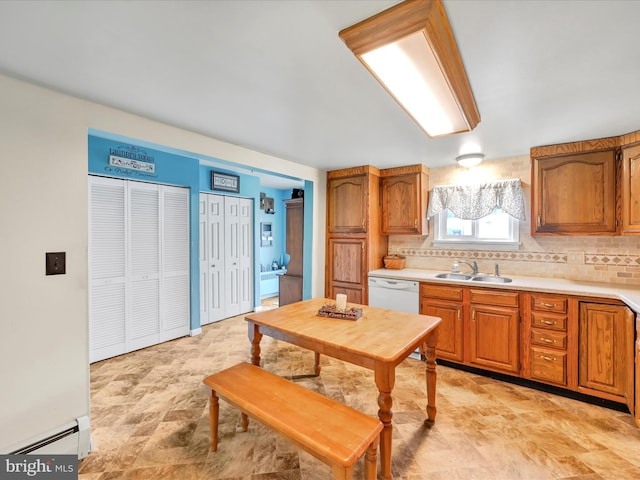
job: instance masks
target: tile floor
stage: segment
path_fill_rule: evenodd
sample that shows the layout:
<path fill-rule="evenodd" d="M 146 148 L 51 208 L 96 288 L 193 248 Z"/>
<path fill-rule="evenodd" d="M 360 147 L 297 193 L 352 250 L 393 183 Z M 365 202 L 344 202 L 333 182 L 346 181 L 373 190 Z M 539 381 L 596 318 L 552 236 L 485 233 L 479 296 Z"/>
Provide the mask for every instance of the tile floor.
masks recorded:
<path fill-rule="evenodd" d="M 319 480 L 332 478 L 329 468 L 253 421 L 245 434 L 238 427 L 239 413 L 222 400 L 219 452 L 209 453 L 208 390 L 202 383 L 204 376 L 250 358 L 246 324 L 241 316 L 203 327 L 203 335 L 179 339 L 91 365 L 91 403 L 93 452 L 79 463 L 79 480 L 205 480 Z M 435 424 L 426 424 L 424 366 L 419 360 L 408 359 L 398 367 L 394 393 L 393 472 L 396 480 L 543 480 L 547 479 L 620 480 L 640 478 L 640 430 L 635 426 L 630 415 L 446 367 L 438 366 L 437 417 Z M 377 411 L 377 392 L 370 371 L 323 356 L 321 377 L 301 379 L 297 382 L 374 416 Z M 312 372 L 313 353 L 266 337 L 262 340 L 264 368 L 287 377 Z M 353 478 L 363 478 L 362 460 Z"/>

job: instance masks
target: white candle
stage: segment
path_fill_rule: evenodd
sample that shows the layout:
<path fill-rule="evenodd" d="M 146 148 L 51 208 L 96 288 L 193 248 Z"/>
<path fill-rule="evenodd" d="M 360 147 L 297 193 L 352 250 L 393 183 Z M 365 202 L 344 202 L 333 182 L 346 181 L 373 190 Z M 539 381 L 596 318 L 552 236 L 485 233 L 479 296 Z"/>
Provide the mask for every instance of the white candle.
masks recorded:
<path fill-rule="evenodd" d="M 345 294 L 337 294 L 336 297 L 336 308 L 340 310 L 344 310 L 346 309 L 346 305 L 347 297 Z"/>

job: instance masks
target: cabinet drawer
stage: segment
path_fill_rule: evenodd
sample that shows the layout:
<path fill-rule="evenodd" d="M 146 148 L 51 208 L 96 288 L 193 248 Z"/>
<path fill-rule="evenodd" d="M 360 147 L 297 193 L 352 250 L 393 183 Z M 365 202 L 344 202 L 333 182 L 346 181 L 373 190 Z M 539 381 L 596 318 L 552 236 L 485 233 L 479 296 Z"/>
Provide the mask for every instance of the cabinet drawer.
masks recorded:
<path fill-rule="evenodd" d="M 549 296 L 535 295 L 531 295 L 531 304 L 532 310 L 545 311 L 559 313 L 567 313 L 568 298 L 564 297 Z"/>
<path fill-rule="evenodd" d="M 536 345 L 566 350 L 567 344 L 567 333 L 561 333 L 548 330 L 542 330 L 532 329 L 531 334 L 531 344 Z"/>
<path fill-rule="evenodd" d="M 546 313 L 536 312 L 532 312 L 532 327 L 548 329 L 562 331 L 567 332 L 567 315 L 555 315 Z"/>
<path fill-rule="evenodd" d="M 485 290 L 470 289 L 470 299 L 471 303 L 506 306 L 513 307 L 518 307 L 519 294 L 515 292 L 509 292 Z"/>
<path fill-rule="evenodd" d="M 421 296 L 425 296 L 429 297 L 462 301 L 463 299 L 463 288 L 459 287 L 442 285 L 437 285 L 421 283 L 420 286 L 420 292 Z"/>
<path fill-rule="evenodd" d="M 554 383 L 567 386 L 567 354 L 563 352 L 541 349 L 532 346 L 531 351 L 531 379 Z"/>

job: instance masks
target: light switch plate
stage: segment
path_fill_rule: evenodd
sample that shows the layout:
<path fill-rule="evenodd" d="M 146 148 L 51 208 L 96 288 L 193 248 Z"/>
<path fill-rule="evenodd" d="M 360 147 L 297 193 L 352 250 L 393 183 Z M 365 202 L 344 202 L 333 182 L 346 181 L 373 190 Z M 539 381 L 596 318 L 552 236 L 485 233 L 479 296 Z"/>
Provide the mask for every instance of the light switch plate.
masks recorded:
<path fill-rule="evenodd" d="M 46 252 L 46 275 L 51 275 L 66 274 L 66 252 Z"/>

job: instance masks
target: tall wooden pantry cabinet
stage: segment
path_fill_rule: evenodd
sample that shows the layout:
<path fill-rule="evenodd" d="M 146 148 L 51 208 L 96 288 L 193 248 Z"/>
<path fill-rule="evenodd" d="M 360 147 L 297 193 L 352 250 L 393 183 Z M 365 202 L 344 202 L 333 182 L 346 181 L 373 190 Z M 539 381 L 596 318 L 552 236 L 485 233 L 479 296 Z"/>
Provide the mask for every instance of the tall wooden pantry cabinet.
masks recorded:
<path fill-rule="evenodd" d="M 348 303 L 368 304 L 367 272 L 383 267 L 383 257 L 387 254 L 388 238 L 381 234 L 380 221 L 380 171 L 370 165 L 327 172 L 327 211 L 325 297 L 334 298 L 338 294 L 346 294 Z"/>
<path fill-rule="evenodd" d="M 286 235 L 285 239 L 286 245 L 286 251 L 290 258 L 287 268 L 287 272 L 279 277 L 279 306 L 281 306 L 302 300 L 303 292 L 303 243 L 304 221 L 304 198 L 296 198 L 284 201 L 286 210 Z"/>

